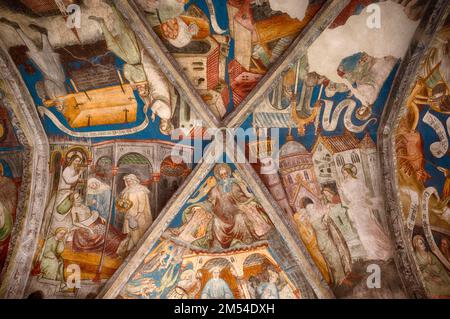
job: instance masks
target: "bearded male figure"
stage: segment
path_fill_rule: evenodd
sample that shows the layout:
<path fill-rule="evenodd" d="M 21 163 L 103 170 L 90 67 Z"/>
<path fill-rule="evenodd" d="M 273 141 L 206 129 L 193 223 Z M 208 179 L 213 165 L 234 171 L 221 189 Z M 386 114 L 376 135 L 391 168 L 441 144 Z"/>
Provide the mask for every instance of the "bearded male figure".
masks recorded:
<path fill-rule="evenodd" d="M 207 246 L 215 248 L 229 248 L 236 245 L 243 244 L 250 244 L 255 241 L 264 239 L 265 235 L 272 229 L 272 224 L 255 198 L 247 189 L 246 185 L 236 172 L 231 177 L 231 168 L 226 164 L 218 164 L 214 169 L 214 177 L 210 177 L 206 183 L 202 186 L 198 195 L 188 202 L 197 202 L 207 194 L 207 201 L 203 207 L 209 207 L 213 217 L 209 227 L 209 233 Z"/>
<path fill-rule="evenodd" d="M 140 181 L 137 176 L 133 174 L 129 174 L 123 178 L 125 182 L 126 186 L 120 195 L 120 198 L 117 206 L 119 210 L 125 213 L 125 220 L 123 226 L 122 232 L 128 236 L 123 240 L 118 249 L 118 254 L 123 255 L 130 251 L 138 242 L 152 222 L 152 217 L 149 196 L 150 191 L 144 186 L 140 184 Z"/>

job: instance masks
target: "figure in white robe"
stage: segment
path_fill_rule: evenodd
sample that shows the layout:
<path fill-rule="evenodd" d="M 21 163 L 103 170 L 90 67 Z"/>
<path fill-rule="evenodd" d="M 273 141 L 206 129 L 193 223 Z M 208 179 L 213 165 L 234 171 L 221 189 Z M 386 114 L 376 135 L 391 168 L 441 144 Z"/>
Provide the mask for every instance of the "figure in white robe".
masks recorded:
<path fill-rule="evenodd" d="M 44 86 L 47 99 L 55 99 L 63 96 L 67 94 L 67 90 L 65 85 L 66 77 L 61 63 L 59 54 L 55 52 L 50 43 L 48 37 L 47 30 L 34 24 L 30 24 L 29 27 L 37 31 L 41 34 L 42 45 L 42 49 L 39 48 L 28 35 L 24 33 L 20 27 L 16 22 L 10 21 L 5 18 L 1 18 L 0 21 L 14 28 L 19 36 L 21 38 L 28 49 L 27 56 L 31 59 L 41 72 L 44 79 Z"/>
<path fill-rule="evenodd" d="M 148 82 L 147 91 L 141 89 L 139 92 L 141 97 L 144 101 L 146 107 L 150 107 L 152 111 L 152 120 L 154 121 L 157 115 L 160 119 L 160 125 L 159 127 L 162 134 L 169 135 L 173 128 L 171 121 L 173 113 L 172 106 L 172 95 L 170 89 L 170 84 L 165 76 L 158 67 L 155 61 L 142 49 L 142 63 L 144 70 Z"/>
<path fill-rule="evenodd" d="M 82 176 L 84 169 L 81 165 L 83 161 L 79 155 L 73 155 L 68 161 L 68 166 L 63 171 L 59 181 L 57 192 L 53 195 L 48 203 L 45 216 L 51 218 L 50 223 L 50 229 L 53 230 L 58 227 L 65 227 L 70 231 L 73 226 L 70 211 L 72 207 L 72 203 L 70 197 L 74 192 L 76 185 L 82 180 Z"/>
<path fill-rule="evenodd" d="M 234 299 L 233 294 L 227 283 L 220 277 L 220 269 L 214 267 L 211 272 L 212 276 L 208 281 L 203 289 L 201 293 L 201 299 Z"/>
<path fill-rule="evenodd" d="M 370 199 L 367 188 L 357 177 L 357 174 L 350 166 L 344 165 L 343 170 L 344 180 L 341 186 L 343 196 L 349 209 L 348 213 L 357 231 L 362 244 L 367 254 L 366 257 L 367 260 L 381 260 L 385 261 L 392 258 L 393 248 L 389 238 L 382 228 L 377 218 L 373 213 L 373 204 Z"/>

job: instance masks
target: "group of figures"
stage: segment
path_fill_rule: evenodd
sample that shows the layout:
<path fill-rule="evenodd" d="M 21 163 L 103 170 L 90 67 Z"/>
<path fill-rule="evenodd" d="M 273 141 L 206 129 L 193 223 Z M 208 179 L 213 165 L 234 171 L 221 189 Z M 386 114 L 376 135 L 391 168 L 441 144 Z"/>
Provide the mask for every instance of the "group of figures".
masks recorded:
<path fill-rule="evenodd" d="M 212 174 L 198 188 L 181 211 L 177 213 L 169 227 L 148 254 L 143 263 L 125 286 L 120 296 L 124 298 L 214 299 L 252 298 L 257 299 L 299 298 L 298 292 L 270 252 L 270 238 L 274 227 L 261 205 L 237 171 L 227 164 L 215 164 Z"/>
<path fill-rule="evenodd" d="M 191 204 L 184 210 L 182 216 L 182 226 L 169 228 L 168 235 L 202 249 L 211 250 L 232 248 L 251 244 L 256 241 L 264 239 L 267 233 L 272 229 L 273 225 L 264 212 L 263 208 L 256 199 L 254 195 L 249 192 L 248 187 L 237 172 L 232 172 L 229 164 L 217 164 L 214 170 L 214 175 L 209 177 L 206 181 L 187 203 Z"/>
<path fill-rule="evenodd" d="M 93 15 L 89 17 L 90 23 L 98 25 L 107 47 L 101 54 L 106 55 L 111 53 L 124 64 L 121 71 L 115 62 L 106 66 L 83 59 L 73 60 L 73 55 L 69 50 L 70 57 L 61 57 L 60 50 L 55 50 L 49 39 L 49 30 L 34 23 L 27 25 L 30 29 L 40 34 L 41 40 L 41 47 L 37 45 L 20 24 L 5 17 L 0 18 L 0 22 L 10 28 L 14 29 L 19 38 L 27 48 L 26 57 L 41 74 L 42 79 L 35 82 L 31 90 L 35 91 L 38 98 L 36 104 L 46 106 L 39 108 L 51 121 L 56 126 L 69 135 L 77 136 L 75 128 L 90 126 L 122 124 L 136 122 L 139 104 L 146 117 L 150 109 L 153 123 L 159 117 L 159 132 L 164 135 L 170 135 L 173 128 L 171 120 L 174 113 L 174 108 L 176 97 L 175 91 L 152 58 L 143 50 L 134 33 L 125 22 L 112 1 L 104 1 L 112 12 L 112 21 L 106 23 L 105 18 Z M 83 75 L 72 65 L 81 65 L 82 70 L 93 66 L 99 72 L 103 69 L 105 79 L 99 78 L 92 78 L 96 72 Z M 144 123 L 134 128 L 133 132 L 140 132 L 149 125 Z M 117 110 L 117 103 L 128 103 L 123 109 Z M 86 58 L 95 61 L 102 57 L 90 55 Z M 58 115 L 63 115 L 69 126 L 62 121 Z M 115 29 L 114 35 L 108 26 L 113 24 Z M 104 84 L 115 84 L 105 89 Z M 134 95 L 134 91 L 138 93 L 138 101 Z M 100 133 L 105 137 L 112 134 Z M 70 79 L 66 74 L 73 75 Z M 88 35 L 90 37 L 94 37 L 93 33 Z M 83 136 L 93 136 L 92 133 Z M 28 69 L 26 72 L 35 72 Z"/>
<path fill-rule="evenodd" d="M 44 243 L 36 261 L 34 273 L 44 279 L 59 281 L 63 290 L 67 288 L 64 270 L 68 263 L 65 263 L 64 252 L 68 249 L 75 253 L 94 253 L 102 257 L 101 262 L 103 261 L 103 255 L 118 259 L 123 259 L 139 240 L 153 221 L 150 205 L 149 191 L 134 173 L 123 176 L 125 187 L 115 200 L 109 185 L 94 177 L 89 177 L 86 184 L 84 179 L 86 167 L 82 154 L 75 151 L 69 153 L 56 188 L 47 205 L 44 232 Z M 117 229 L 111 218 L 113 209 L 124 215 L 122 229 Z M 98 269 L 100 273 L 102 265 L 100 264 Z"/>
<path fill-rule="evenodd" d="M 0 108 L 0 274 L 6 263 L 11 241 L 13 234 L 14 225 L 20 212 L 19 192 L 22 183 L 23 172 L 19 169 L 22 167 L 23 149 L 19 139 L 18 139 L 11 120 L 11 115 L 3 105 Z"/>
<path fill-rule="evenodd" d="M 263 95 L 264 102 L 256 106 L 252 115 L 251 124 L 256 133 L 255 139 L 248 144 L 251 155 L 259 159 L 255 167 L 279 206 L 295 223 L 298 234 L 323 277 L 337 297 L 345 298 L 367 297 L 376 298 L 402 298 L 406 296 L 394 260 L 394 246 L 386 224 L 385 204 L 383 199 L 381 174 L 376 143 L 378 124 L 399 64 L 407 49 L 416 28 L 423 6 L 417 4 L 411 14 L 412 5 L 389 2 L 378 3 L 385 24 L 375 32 L 365 25 L 369 14 L 366 8 L 369 2 L 351 1 L 331 25 L 312 44 L 283 75 L 270 92 Z M 372 290 L 367 288 L 367 281 L 372 265 L 377 265 L 382 273 L 380 289 Z M 388 45 L 370 43 L 370 39 L 394 39 L 394 28 L 407 36 L 398 42 L 395 54 Z M 272 137 L 270 128 L 278 128 L 281 133 Z M 349 40 L 337 43 L 336 38 Z M 278 151 L 273 145 L 282 145 Z M 327 58 L 323 57 L 323 52 L 327 52 Z M 351 30 L 359 30 L 355 35 Z"/>
<path fill-rule="evenodd" d="M 159 36 L 192 83 L 215 116 L 221 118 L 238 106 L 256 85 L 273 64 L 289 46 L 298 34 L 314 16 L 324 1 L 316 1 L 308 6 L 305 0 L 300 4 L 296 1 L 290 0 L 281 5 L 274 1 L 267 0 L 251 1 L 211 1 L 147 1 L 143 0 L 138 3 L 155 32 Z"/>
<path fill-rule="evenodd" d="M 400 196 L 399 201 L 402 210 L 405 227 L 413 248 L 418 270 L 423 281 L 427 295 L 436 298 L 450 298 L 450 267 L 449 250 L 450 228 L 450 212 L 448 204 L 450 199 L 450 184 L 447 129 L 448 132 L 450 65 L 449 44 L 450 36 L 450 24 L 447 16 L 435 35 L 421 62 L 415 79 L 413 88 L 403 105 L 402 111 L 399 116 L 395 139 L 397 169 L 396 176 Z"/>
<path fill-rule="evenodd" d="M 67 14 L 59 15 L 57 2 L 42 7 L 29 4 L 1 4 L 0 31 L 2 40 L 21 76 L 38 111 L 50 145 L 50 161 L 49 192 L 30 277 L 27 286 L 27 293 L 41 291 L 46 297 L 83 298 L 91 294 L 96 295 L 105 282 L 119 267 L 124 259 L 137 244 L 189 171 L 184 163 L 175 163 L 168 159 L 175 144 L 170 135 L 175 127 L 192 129 L 196 115 L 163 73 L 157 63 L 146 50 L 113 1 L 79 2 L 82 13 L 81 28 L 71 28 L 66 24 Z M 1 184 L 2 201 L 0 222 L 1 264 L 5 262 L 14 221 L 18 195 L 13 195 L 20 183 L 20 176 L 14 176 L 14 188 L 7 182 Z M 117 150 L 120 144 L 130 151 L 112 165 L 113 152 L 102 153 L 104 142 Z M 69 283 L 73 269 L 81 281 L 81 285 Z M 6 131 L 6 127 L 0 124 L 0 144 Z M 95 163 L 91 163 L 94 152 L 100 153 Z M 4 151 L 1 143 L 0 156 Z M 3 110 L 0 117 L 3 121 Z"/>

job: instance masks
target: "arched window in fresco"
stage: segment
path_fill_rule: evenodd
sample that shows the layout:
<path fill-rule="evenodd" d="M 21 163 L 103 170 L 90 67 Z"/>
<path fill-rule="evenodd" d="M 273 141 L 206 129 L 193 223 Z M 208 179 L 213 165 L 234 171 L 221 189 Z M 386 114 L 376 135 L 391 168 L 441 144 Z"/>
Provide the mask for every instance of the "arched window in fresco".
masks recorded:
<path fill-rule="evenodd" d="M 141 184 L 150 184 L 150 177 L 153 172 L 153 168 L 151 164 L 147 158 L 143 155 L 138 153 L 128 153 L 120 158 L 118 162 L 119 170 L 119 175 L 123 176 L 127 174 L 134 174 L 141 180 Z"/>
<path fill-rule="evenodd" d="M 186 176 L 189 170 L 187 166 L 180 157 L 168 156 L 162 161 L 161 166 L 161 174 L 172 177 L 177 177 Z"/>
<path fill-rule="evenodd" d="M 354 163 L 360 163 L 360 159 L 358 154 L 356 152 L 352 152 L 351 156 L 352 162 L 352 163 L 356 164 Z"/>
<path fill-rule="evenodd" d="M 293 179 L 291 175 L 289 175 L 287 176 L 289 183 L 289 184 L 293 184 L 294 183 Z"/>
<path fill-rule="evenodd" d="M 190 170 L 180 157 L 171 156 L 167 156 L 162 162 L 160 167 L 161 177 L 161 181 L 159 185 L 160 201 L 159 200 L 160 208 L 164 206 L 176 191 L 186 176 L 189 174 Z"/>
<path fill-rule="evenodd" d="M 343 159 L 342 155 L 338 155 L 336 158 L 337 165 L 339 166 L 343 166 L 345 163 L 344 159 Z"/>

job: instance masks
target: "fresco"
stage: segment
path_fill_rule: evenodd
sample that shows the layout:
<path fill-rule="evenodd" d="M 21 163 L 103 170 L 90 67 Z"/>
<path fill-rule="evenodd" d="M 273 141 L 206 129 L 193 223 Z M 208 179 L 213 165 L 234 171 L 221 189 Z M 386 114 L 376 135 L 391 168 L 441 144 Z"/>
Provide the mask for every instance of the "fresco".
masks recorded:
<path fill-rule="evenodd" d="M 248 0 L 213 0 L 151 1 L 140 0 L 139 5 L 149 23 L 212 111 L 220 119 L 239 105 L 289 46 L 320 9 L 324 1 L 283 1 L 284 3 L 271 0 L 254 1 Z"/>
<path fill-rule="evenodd" d="M 282 244 L 282 240 L 260 203 L 241 176 L 238 170 L 232 165 L 223 163 L 216 165 L 171 221 L 169 226 L 147 254 L 144 260 L 121 291 L 119 298 L 142 299 L 151 298 L 180 299 L 256 299 L 301 298 L 301 293 L 290 278 L 290 272 L 299 271 L 290 269 L 287 273 L 280 265 L 288 263 L 291 258 L 288 247 Z"/>
<path fill-rule="evenodd" d="M 410 42 L 420 17 L 411 17 L 401 4 L 384 2 L 379 4 L 384 20 L 381 28 L 374 32 L 366 24 L 368 13 L 366 7 L 371 1 L 352 1 L 297 61 L 273 87 L 271 91 L 262 95 L 261 102 L 243 124 L 243 128 L 251 128 L 250 141 L 247 145 L 247 153 L 268 189 L 283 210 L 286 217 L 292 220 L 300 237 L 325 280 L 338 298 L 404 298 L 405 294 L 394 261 L 394 248 L 385 223 L 384 200 L 381 191 L 381 176 L 376 145 L 378 124 L 399 64 Z M 383 275 L 380 289 L 368 289 L 366 283 L 372 267 L 379 267 Z M 398 43 L 395 49 L 384 45 L 372 45 L 370 39 L 382 39 Z M 391 30 L 398 30 L 403 38 L 398 40 Z"/>
<path fill-rule="evenodd" d="M 5 265 L 12 232 L 16 219 L 19 195 L 19 191 L 22 180 L 22 173 L 23 147 L 19 142 L 16 136 L 15 130 L 11 122 L 10 116 L 7 110 L 4 106 L 0 106 L 0 273 Z"/>
<path fill-rule="evenodd" d="M 401 207 L 404 219 L 405 230 L 410 244 L 413 248 L 415 259 L 423 281 L 428 296 L 434 298 L 450 298 L 450 259 L 449 249 L 450 227 L 450 217 L 448 208 L 449 192 L 449 181 L 448 141 L 447 137 L 448 127 L 449 76 L 450 68 L 449 59 L 450 19 L 448 15 L 443 24 L 435 34 L 430 46 L 420 64 L 412 90 L 408 93 L 408 97 L 399 120 L 395 135 L 395 152 L 397 169 L 396 173 Z"/>
<path fill-rule="evenodd" d="M 414 295 L 416 287 L 405 287 L 409 274 L 400 273 L 406 258 L 398 239 L 405 236 L 413 267 L 429 298 L 450 298 L 450 169 L 447 162 L 449 125 L 448 53 L 449 17 L 441 23 L 422 61 L 395 129 L 395 176 L 405 231 L 400 235 L 388 225 L 395 213 L 388 211 L 379 151 L 380 122 L 389 111 L 388 100 L 407 68 L 405 57 L 423 48 L 410 45 L 435 22 L 429 1 L 390 1 L 350 0 L 346 2 L 315 0 L 108 0 L 8 1 L 0 3 L 0 82 L 8 80 L 11 97 L 0 94 L 6 105 L 0 105 L 0 274 L 10 286 L 0 283 L 0 297 L 151 299 L 294 299 L 317 298 L 406 298 Z M 42 203 L 30 205 L 26 188 L 38 174 L 45 185 L 35 185 Z M 28 147 L 19 131 L 17 121 L 40 136 L 25 136 L 34 147 Z M 223 155 L 222 161 L 203 156 L 209 145 L 227 146 L 210 156 Z M 71 3 L 82 12 L 79 20 L 72 21 L 67 8 Z M 28 172 L 29 165 L 48 168 L 48 172 Z M 234 139 L 222 144 L 216 131 Z M 14 104 L 16 114 L 9 114 L 8 103 Z M 12 248 L 15 260 L 5 264 Z M 247 161 L 239 162 L 240 150 Z M 242 148 L 231 155 L 231 147 Z M 383 23 L 377 24 L 377 11 Z M 20 222 L 24 212 L 27 223 Z"/>
<path fill-rule="evenodd" d="M 112 1 L 91 1 L 82 6 L 83 13 L 80 28 L 69 28 L 56 2 L 41 6 L 8 3 L 3 7 L 0 22 L 1 36 L 36 106 L 50 143 L 50 192 L 27 292 L 42 291 L 46 297 L 65 298 L 82 298 L 93 295 L 116 270 L 193 168 L 193 149 L 190 138 L 196 127 L 196 114 L 162 72 L 156 62 L 143 48 L 137 37 L 127 24 Z M 67 284 L 72 273 L 81 278 L 81 285 L 72 287 Z M 180 129 L 173 139 L 171 134 L 175 128 Z M 177 143 L 184 138 L 188 141 L 181 146 Z"/>

